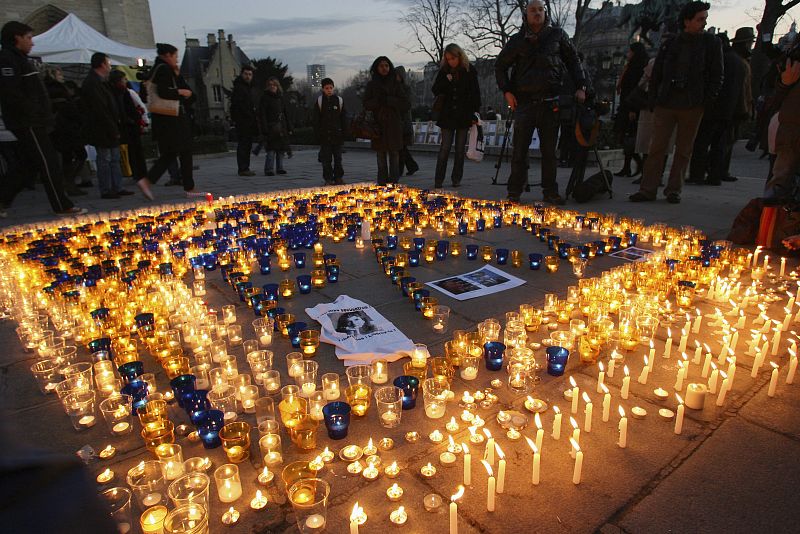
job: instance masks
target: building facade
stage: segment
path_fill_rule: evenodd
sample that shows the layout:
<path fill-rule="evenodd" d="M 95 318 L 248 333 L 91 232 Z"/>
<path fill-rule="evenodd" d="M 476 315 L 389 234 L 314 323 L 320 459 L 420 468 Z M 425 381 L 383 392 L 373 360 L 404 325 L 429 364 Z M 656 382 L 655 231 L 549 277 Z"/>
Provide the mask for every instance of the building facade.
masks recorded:
<path fill-rule="evenodd" d="M 143 48 L 154 48 L 155 44 L 148 0 L 60 0 L 49 2 L 41 0 L 0 0 L 0 6 L 4 20 L 19 20 L 31 26 L 36 34 L 46 31 L 66 17 L 68 13 L 73 13 L 95 29 L 110 38 L 128 45 Z"/>
<path fill-rule="evenodd" d="M 307 66 L 307 81 L 313 92 L 321 90 L 321 82 L 326 76 L 326 68 L 324 64 L 312 64 Z"/>

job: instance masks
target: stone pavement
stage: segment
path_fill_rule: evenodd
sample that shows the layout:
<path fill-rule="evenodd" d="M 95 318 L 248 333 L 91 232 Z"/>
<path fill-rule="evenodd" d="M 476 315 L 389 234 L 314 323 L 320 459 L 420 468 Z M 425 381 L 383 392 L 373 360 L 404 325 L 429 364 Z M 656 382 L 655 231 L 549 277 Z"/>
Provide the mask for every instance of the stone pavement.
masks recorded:
<path fill-rule="evenodd" d="M 580 435 L 585 455 L 581 485 L 571 484 L 573 461 L 569 456 L 569 404 L 562 396 L 567 376 L 555 378 L 542 373 L 534 394 L 565 412 L 560 441 L 550 438 L 554 412 L 545 413 L 541 485 L 531 486 L 531 454 L 525 441 L 509 442 L 493 419 L 499 407 L 521 409 L 523 399 L 499 389 L 500 406 L 478 410 L 507 455 L 506 492 L 497 496 L 497 511 L 486 513 L 486 475 L 479 461 L 484 446 L 472 446 L 472 484 L 459 506 L 460 532 L 646 533 L 661 532 L 796 532 L 800 519 L 800 504 L 795 487 L 800 477 L 800 398 L 797 387 L 783 384 L 784 366 L 775 398 L 766 398 L 768 374 L 764 368 L 755 380 L 749 377 L 752 360 L 740 345 L 736 382 L 723 407 L 716 407 L 711 395 L 702 411 L 687 410 L 682 435 L 674 435 L 672 423 L 659 420 L 658 408 L 675 408 L 672 385 L 675 379 L 677 357 L 662 359 L 664 332 L 661 328 L 656 345 L 658 360 L 646 386 L 636 383 L 643 349 L 628 353 L 626 363 L 634 369 L 630 399 L 620 401 L 621 370 L 605 381 L 614 397 L 610 422 L 600 422 L 601 396 L 595 393 L 597 367 L 571 364 L 568 372 L 595 402 L 593 432 Z M 396 459 L 403 470 L 397 479 L 371 482 L 347 474 L 344 463 L 337 460 L 322 475 L 332 483 L 327 532 L 346 532 L 350 510 L 357 499 L 370 517 L 360 532 L 370 534 L 392 527 L 387 516 L 396 505 L 387 501 L 384 491 L 395 481 L 406 490 L 401 502 L 410 514 L 404 532 L 447 532 L 447 510 L 429 514 L 422 506 L 422 496 L 434 491 L 447 498 L 461 482 L 462 457 L 452 469 L 439 466 L 438 457 L 445 447 L 433 444 L 425 436 L 461 411 L 451 404 L 444 419 L 435 422 L 425 417 L 420 393 L 417 409 L 404 412 L 399 429 L 381 429 L 373 406 L 364 421 L 353 420 L 348 438 L 336 443 L 322 434 L 318 443 L 335 451 L 347 443 L 363 445 L 371 438 L 392 437 L 396 448 L 381 455 L 386 465 Z M 46 449 L 69 454 L 87 443 L 98 449 L 112 442 L 120 451 L 114 459 L 89 465 L 93 475 L 111 466 L 121 484 L 128 469 L 149 455 L 136 434 L 111 439 L 103 423 L 80 434 L 74 431 L 55 398 L 40 396 L 29 370 L 33 357 L 20 351 L 11 321 L 0 323 L 0 343 L 8 349 L 0 354 L 0 405 L 4 410 L 3 419 L 18 447 Z M 378 269 L 371 250 L 355 250 L 350 243 L 325 243 L 325 251 L 337 253 L 343 270 L 339 283 L 285 302 L 286 309 L 305 318 L 303 309 L 346 294 L 371 304 L 415 341 L 427 344 L 434 355 L 442 355 L 445 336 L 436 335 Z M 757 193 L 765 169 L 748 154 L 735 160 L 740 181 L 717 188 L 687 188 L 684 203 L 676 207 L 661 201 L 643 206 L 621 200 L 634 187 L 618 185 L 617 198 L 568 207 L 617 213 L 676 224 L 694 224 L 712 233 L 724 232 L 740 206 Z M 577 282 L 565 264 L 556 274 L 502 267 L 527 282 L 521 288 L 470 301 L 439 300 L 452 308 L 450 329 L 471 329 L 489 316 L 503 321 L 505 313 L 526 302 L 541 307 L 544 293 L 554 291 L 563 297 L 565 287 Z M 287 163 L 288 177 L 243 179 L 232 174 L 232 157 L 201 159 L 197 182 L 218 194 L 314 186 L 318 182 L 314 151 L 299 151 Z M 242 514 L 239 532 L 297 532 L 290 506 L 286 504 L 281 483 L 268 489 L 270 503 L 262 513 L 249 510 L 248 503 L 257 488 L 255 477 L 260 464 L 255 442 L 251 460 L 241 465 L 244 493 L 236 505 Z M 546 246 L 514 227 L 458 238 L 461 242 L 547 253 Z M 251 315 L 214 271 L 207 279 L 209 305 L 237 304 L 238 320 L 249 338 Z M 501 198 L 503 188 L 490 186 L 491 162 L 468 167 L 463 195 Z M 414 269 L 413 274 L 422 282 L 476 269 L 481 263 L 452 258 Z M 617 403 L 645 408 L 649 414 L 642 420 L 629 418 L 628 448 L 617 447 Z M 371 175 L 372 154 L 351 151 L 344 157 L 351 181 Z M 206 451 L 198 444 L 179 439 L 185 457 L 208 455 L 217 467 L 225 462 L 222 449 Z M 505 372 L 491 373 L 481 369 L 477 382 L 454 381 L 455 393 L 486 387 L 491 378 L 505 378 Z M 318 351 L 319 373 L 344 371 L 328 345 Z M 211 532 L 223 532 L 219 519 L 226 506 L 219 502 L 213 482 L 211 490 Z M 281 338 L 274 343 L 275 366 L 288 384 L 284 355 L 292 349 Z M 605 256 L 590 263 L 587 277 L 623 263 Z M 300 458 L 311 459 L 315 454 L 299 454 L 284 435 L 284 463 Z M 156 373 L 160 389 L 167 389 L 167 379 L 148 355 L 143 358 L 147 371 Z M 428 481 L 419 476 L 419 468 L 430 460 L 440 472 Z M 171 188 L 158 188 L 161 201 L 178 201 L 179 195 Z M 402 438 L 407 430 L 418 430 L 423 438 L 411 445 Z M 281 273 L 254 277 L 254 284 L 279 281 Z M 422 173 L 403 182 L 421 187 L 430 180 Z M 671 392 L 668 401 L 660 401 L 652 392 L 658 385 Z M 241 349 L 233 349 L 242 371 L 248 368 Z M 419 158 L 424 171 L 433 168 L 433 157 Z M 182 422 L 181 410 L 171 407 L 170 418 Z M 537 341 L 547 336 L 544 327 L 528 339 Z M 118 202 L 118 209 L 132 208 L 137 200 Z M 464 424 L 455 441 L 469 441 Z M 394 363 L 389 376 L 401 374 L 400 363 Z M 91 207 L 107 211 L 107 205 L 97 200 Z M 587 240 L 563 230 L 565 239 Z M 700 302 L 703 311 L 712 313 L 714 305 Z M 694 365 L 688 381 L 700 381 Z M 583 407 L 575 417 L 583 426 Z M 533 423 L 522 433 L 535 435 Z M 714 209 L 698 209 L 709 205 L 714 195 Z M 786 362 L 783 350 L 775 361 Z M 711 343 L 714 354 L 720 345 Z"/>

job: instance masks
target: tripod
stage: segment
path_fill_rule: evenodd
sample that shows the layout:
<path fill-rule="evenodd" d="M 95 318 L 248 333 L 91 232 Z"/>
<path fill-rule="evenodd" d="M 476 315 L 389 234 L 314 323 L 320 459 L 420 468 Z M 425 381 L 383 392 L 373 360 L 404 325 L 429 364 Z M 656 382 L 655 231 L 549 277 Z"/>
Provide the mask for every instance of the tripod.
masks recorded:
<path fill-rule="evenodd" d="M 509 114 L 508 118 L 505 123 L 505 132 L 502 145 L 501 146 L 501 150 L 495 165 L 496 172 L 492 180 L 492 185 L 508 185 L 508 183 L 498 183 L 499 174 L 503 159 L 504 159 L 508 145 L 510 131 L 513 123 L 514 111 L 512 110 Z M 530 192 L 530 185 L 526 179 L 525 188 L 525 192 Z"/>
<path fill-rule="evenodd" d="M 576 155 L 575 163 L 566 188 L 565 195 L 567 198 L 571 196 L 576 186 L 583 182 L 585 174 L 589 151 L 590 149 L 594 154 L 602 179 L 610 198 L 614 198 L 611 184 L 606 170 L 599 155 L 596 142 L 590 146 L 582 146 L 579 142 L 579 149 Z M 600 122 L 598 119 L 597 128 L 599 129 Z"/>

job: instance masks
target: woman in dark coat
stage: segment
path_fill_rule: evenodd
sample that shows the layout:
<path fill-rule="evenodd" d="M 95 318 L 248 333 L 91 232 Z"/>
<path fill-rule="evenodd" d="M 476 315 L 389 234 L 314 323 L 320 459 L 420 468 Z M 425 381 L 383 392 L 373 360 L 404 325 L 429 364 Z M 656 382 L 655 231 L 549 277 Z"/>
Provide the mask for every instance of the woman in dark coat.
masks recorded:
<path fill-rule="evenodd" d="M 177 48 L 169 44 L 159 43 L 157 47 L 158 57 L 154 63 L 150 79 L 156 86 L 159 98 L 179 102 L 179 115 L 175 116 L 152 113 L 152 128 L 153 138 L 157 142 L 160 156 L 147 173 L 147 177 L 138 180 L 137 184 L 148 199 L 154 199 L 150 186 L 158 181 L 175 158 L 179 159 L 182 184 L 187 196 L 204 195 L 195 191 L 195 184 L 193 178 L 192 133 L 191 107 L 195 97 L 187 82 L 180 73 L 177 55 Z"/>
<path fill-rule="evenodd" d="M 399 169 L 398 176 L 402 176 L 405 168 L 407 171 L 406 176 L 412 175 L 419 170 L 419 165 L 414 159 L 408 147 L 413 145 L 414 137 L 413 122 L 410 109 L 403 115 L 403 147 L 400 152 L 399 157 Z M 398 80 L 403 86 L 409 100 L 411 100 L 411 89 L 406 82 L 406 72 L 404 66 L 398 66 L 395 70 Z"/>
<path fill-rule="evenodd" d="M 82 124 L 83 118 L 78 103 L 77 92 L 73 91 L 65 82 L 61 69 L 57 67 L 51 67 L 46 70 L 44 81 L 51 103 L 55 120 L 55 124 L 51 137 L 53 145 L 61 156 L 65 192 L 71 196 L 88 194 L 75 184 L 75 179 L 88 158 L 82 133 Z"/>
<path fill-rule="evenodd" d="M 442 188 L 445 176 L 451 147 L 455 139 L 455 159 L 451 179 L 452 187 L 459 187 L 462 178 L 468 129 L 478 121 L 481 102 L 480 91 L 476 72 L 474 68 L 470 68 L 469 61 L 463 50 L 456 44 L 452 43 L 446 46 L 440 69 L 431 90 L 438 99 L 443 99 L 437 126 L 441 128 L 441 143 L 437 161 L 434 188 Z"/>
<path fill-rule="evenodd" d="M 630 45 L 627 55 L 627 61 L 617 84 L 617 91 L 620 103 L 614 126 L 618 138 L 623 146 L 625 158 L 623 168 L 614 175 L 618 176 L 637 176 L 642 170 L 642 159 L 635 151 L 636 130 L 638 121 L 638 113 L 643 95 L 640 89 L 637 89 L 649 59 L 645 46 L 640 42 L 635 42 Z M 632 160 L 637 162 L 637 171 L 633 173 L 631 167 Z"/>
<path fill-rule="evenodd" d="M 386 56 L 380 56 L 373 63 L 370 69 L 372 77 L 366 86 L 363 103 L 365 109 L 372 111 L 380 130 L 380 137 L 371 141 L 371 148 L 377 152 L 378 184 L 397 183 L 399 178 L 399 154 L 404 145 L 403 126 L 403 118 L 405 114 L 411 107 L 408 94 L 403 85 L 398 81 L 392 62 Z"/>
<path fill-rule="evenodd" d="M 120 138 L 120 144 L 127 144 L 128 159 L 132 172 L 132 177 L 137 181 L 147 176 L 146 162 L 141 142 L 142 116 L 129 92 L 128 83 L 125 73 L 115 69 L 109 76 L 109 84 L 121 117 Z"/>
<path fill-rule="evenodd" d="M 289 137 L 292 133 L 280 82 L 277 77 L 270 77 L 267 81 L 267 86 L 260 99 L 258 112 L 262 138 L 262 143 L 266 151 L 264 171 L 265 176 L 274 176 L 276 171 L 280 175 L 287 174 L 283 167 L 283 154 L 290 152 Z"/>

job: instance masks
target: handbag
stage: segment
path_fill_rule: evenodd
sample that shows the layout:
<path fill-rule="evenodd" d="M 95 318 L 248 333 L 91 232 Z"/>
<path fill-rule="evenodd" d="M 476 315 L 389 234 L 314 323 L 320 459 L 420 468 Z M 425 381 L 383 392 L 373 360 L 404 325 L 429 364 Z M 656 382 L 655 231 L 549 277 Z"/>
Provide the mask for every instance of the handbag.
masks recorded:
<path fill-rule="evenodd" d="M 357 139 L 359 138 L 364 139 L 375 140 L 380 139 L 381 134 L 379 125 L 375 119 L 373 112 L 369 110 L 362 110 L 352 119 L 350 127 L 353 137 Z"/>
<path fill-rule="evenodd" d="M 129 177 L 133 175 L 132 169 L 130 165 L 130 160 L 128 146 L 127 144 L 122 144 L 119 146 L 120 152 L 120 165 L 123 177 Z"/>
<path fill-rule="evenodd" d="M 148 111 L 153 114 L 170 116 L 175 117 L 179 116 L 180 108 L 180 101 L 161 98 L 158 93 L 157 84 L 152 81 L 158 68 L 163 65 L 159 65 L 148 80 L 144 82 L 147 90 L 148 101 L 147 104 Z M 174 79 L 172 88 L 177 89 L 174 84 Z"/>
<path fill-rule="evenodd" d="M 482 161 L 484 154 L 484 139 L 482 126 L 479 122 L 478 124 L 473 124 L 470 128 L 468 138 L 468 147 L 466 153 L 466 157 L 470 160 L 478 163 Z"/>

